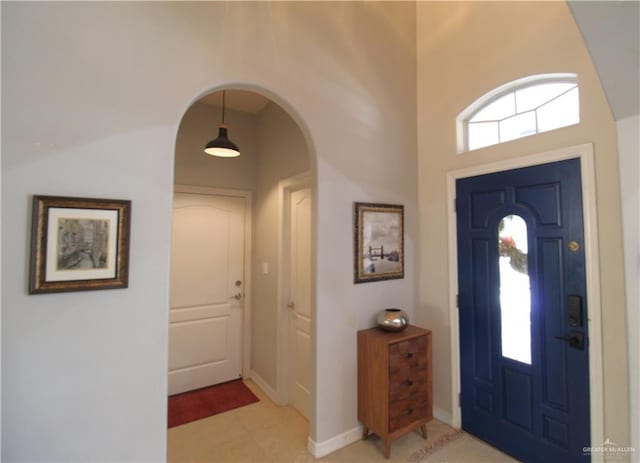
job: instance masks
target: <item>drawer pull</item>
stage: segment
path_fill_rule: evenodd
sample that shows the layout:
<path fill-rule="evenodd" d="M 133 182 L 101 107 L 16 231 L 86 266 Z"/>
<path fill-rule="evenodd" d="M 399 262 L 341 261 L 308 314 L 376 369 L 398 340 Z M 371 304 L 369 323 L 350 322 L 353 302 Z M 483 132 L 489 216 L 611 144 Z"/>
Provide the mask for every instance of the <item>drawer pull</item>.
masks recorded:
<path fill-rule="evenodd" d="M 410 358 L 412 358 L 414 354 L 412 352 L 408 352 L 410 353 L 407 353 L 407 357 Z"/>
<path fill-rule="evenodd" d="M 412 414 L 414 410 L 412 408 L 408 408 L 407 410 L 407 414 L 410 415 Z"/>
<path fill-rule="evenodd" d="M 407 384 L 408 386 L 412 386 L 414 384 L 412 380 L 407 380 Z"/>

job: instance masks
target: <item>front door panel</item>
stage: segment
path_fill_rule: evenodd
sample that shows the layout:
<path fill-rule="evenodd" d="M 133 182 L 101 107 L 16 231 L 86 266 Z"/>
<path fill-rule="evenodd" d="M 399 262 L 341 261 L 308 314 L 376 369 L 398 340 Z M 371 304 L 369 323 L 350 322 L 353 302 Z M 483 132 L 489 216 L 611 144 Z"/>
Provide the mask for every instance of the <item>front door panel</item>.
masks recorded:
<path fill-rule="evenodd" d="M 460 346 L 461 350 L 461 400 L 463 429 L 524 461 L 588 461 L 581 448 L 590 445 L 589 386 L 586 288 L 580 171 L 580 160 L 575 159 L 458 180 L 457 187 Z"/>

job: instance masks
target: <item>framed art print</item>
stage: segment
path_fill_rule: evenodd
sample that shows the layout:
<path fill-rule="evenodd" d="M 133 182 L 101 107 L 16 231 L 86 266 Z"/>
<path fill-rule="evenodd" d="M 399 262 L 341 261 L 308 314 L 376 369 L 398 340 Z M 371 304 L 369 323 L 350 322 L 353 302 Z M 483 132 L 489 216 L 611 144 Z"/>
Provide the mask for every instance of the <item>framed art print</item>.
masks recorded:
<path fill-rule="evenodd" d="M 404 207 L 400 205 L 361 203 L 355 202 L 354 207 L 354 283 L 359 283 L 383 280 L 404 278 Z"/>
<path fill-rule="evenodd" d="M 34 195 L 32 205 L 31 258 L 29 285 L 29 294 L 71 291 L 123 288 L 128 287 L 128 273 L 131 202 L 127 200 L 97 199 Z"/>

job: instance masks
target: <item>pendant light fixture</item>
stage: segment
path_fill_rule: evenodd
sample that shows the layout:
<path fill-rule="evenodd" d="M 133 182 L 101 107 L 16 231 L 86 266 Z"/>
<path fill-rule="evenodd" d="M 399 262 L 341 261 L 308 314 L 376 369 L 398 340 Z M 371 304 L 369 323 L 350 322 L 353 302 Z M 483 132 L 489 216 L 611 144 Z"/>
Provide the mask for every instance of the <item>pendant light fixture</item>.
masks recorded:
<path fill-rule="evenodd" d="M 218 137 L 214 140 L 210 141 L 205 147 L 204 152 L 209 155 L 221 157 L 236 157 L 240 155 L 239 148 L 232 142 L 228 138 L 227 131 L 227 127 L 225 124 L 225 90 L 222 91 L 222 120 L 219 129 Z"/>

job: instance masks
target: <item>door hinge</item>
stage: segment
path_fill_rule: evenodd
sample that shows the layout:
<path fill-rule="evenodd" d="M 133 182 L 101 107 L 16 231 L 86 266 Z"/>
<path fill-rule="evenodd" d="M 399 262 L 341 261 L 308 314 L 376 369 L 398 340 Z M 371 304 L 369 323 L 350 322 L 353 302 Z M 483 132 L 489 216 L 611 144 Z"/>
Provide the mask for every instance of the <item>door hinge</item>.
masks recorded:
<path fill-rule="evenodd" d="M 453 202 L 454 212 L 457 212 L 457 197 L 453 199 Z"/>
<path fill-rule="evenodd" d="M 459 393 L 458 396 L 458 407 L 462 408 L 461 407 L 461 401 L 462 403 L 461 397 L 461 393 Z"/>
<path fill-rule="evenodd" d="M 456 307 L 459 308 L 459 294 L 456 294 Z"/>

